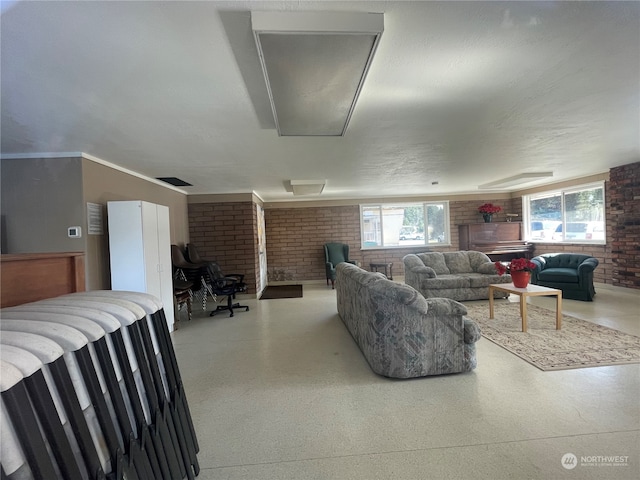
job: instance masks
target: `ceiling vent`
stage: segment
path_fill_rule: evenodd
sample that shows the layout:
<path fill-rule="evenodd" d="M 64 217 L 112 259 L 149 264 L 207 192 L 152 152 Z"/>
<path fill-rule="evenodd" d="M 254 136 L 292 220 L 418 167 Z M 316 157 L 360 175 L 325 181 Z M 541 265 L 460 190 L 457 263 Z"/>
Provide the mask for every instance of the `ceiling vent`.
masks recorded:
<path fill-rule="evenodd" d="M 193 185 L 187 182 L 176 177 L 156 177 L 156 179 L 178 187 L 181 186 L 193 186 Z"/>
<path fill-rule="evenodd" d="M 297 196 L 302 195 L 317 195 L 321 194 L 325 186 L 326 182 L 325 180 L 290 180 L 291 187 L 293 194 Z"/>
<path fill-rule="evenodd" d="M 383 13 L 277 12 L 252 12 L 252 25 L 277 130 L 280 136 L 344 136 L 384 27 Z"/>

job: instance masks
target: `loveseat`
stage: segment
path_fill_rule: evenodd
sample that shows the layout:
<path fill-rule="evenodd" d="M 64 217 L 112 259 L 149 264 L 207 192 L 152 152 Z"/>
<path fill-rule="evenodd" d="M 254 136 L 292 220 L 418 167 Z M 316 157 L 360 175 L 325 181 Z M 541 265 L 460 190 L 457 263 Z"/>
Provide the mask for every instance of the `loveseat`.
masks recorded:
<path fill-rule="evenodd" d="M 475 344 L 481 335 L 480 329 L 474 321 L 465 317 L 467 310 L 461 303 L 446 298 L 426 299 L 412 287 L 391 281 L 380 273 L 371 273 L 349 263 L 342 263 L 337 266 L 336 292 L 338 313 L 374 372 L 387 377 L 407 378 L 472 371 L 476 366 L 476 353 Z"/>
<path fill-rule="evenodd" d="M 475 251 L 457 251 L 455 252 L 432 252 L 406 255 L 403 259 L 405 270 L 405 283 L 415 288 L 426 298 L 435 298 L 442 297 L 460 301 L 489 299 L 489 284 L 510 283 L 512 280 L 510 275 L 498 275 L 494 264 L 488 256 L 483 253 Z M 502 298 L 507 297 L 508 293 L 495 291 L 494 298 Z"/>
<path fill-rule="evenodd" d="M 553 253 L 535 256 L 531 261 L 536 265 L 536 269 L 532 272 L 531 283 L 534 284 L 562 290 L 562 298 L 586 301 L 592 301 L 596 293 L 593 282 L 593 272 L 599 263 L 597 259 L 588 255 L 572 253 Z"/>

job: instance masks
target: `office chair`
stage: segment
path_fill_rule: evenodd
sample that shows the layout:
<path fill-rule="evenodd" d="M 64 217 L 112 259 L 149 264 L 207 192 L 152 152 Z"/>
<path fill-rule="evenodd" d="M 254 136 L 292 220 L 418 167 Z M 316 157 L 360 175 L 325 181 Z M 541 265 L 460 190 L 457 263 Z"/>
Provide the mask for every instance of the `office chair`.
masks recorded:
<path fill-rule="evenodd" d="M 243 280 L 244 275 L 239 274 L 223 275 L 218 264 L 214 262 L 209 262 L 206 267 L 208 275 L 208 286 L 214 294 L 227 297 L 227 304 L 218 306 L 210 314 L 211 317 L 222 311 L 230 311 L 230 317 L 234 317 L 234 309 L 239 309 L 243 308 L 248 312 L 250 307 L 241 305 L 238 303 L 233 303 L 237 293 L 241 293 L 246 292 L 247 287 Z"/>

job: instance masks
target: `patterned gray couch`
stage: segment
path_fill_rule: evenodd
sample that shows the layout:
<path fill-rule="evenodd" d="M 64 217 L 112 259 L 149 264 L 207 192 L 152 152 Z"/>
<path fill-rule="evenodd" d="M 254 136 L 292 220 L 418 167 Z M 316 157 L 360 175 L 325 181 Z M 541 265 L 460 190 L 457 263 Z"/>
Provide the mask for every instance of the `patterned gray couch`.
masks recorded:
<path fill-rule="evenodd" d="M 489 298 L 488 288 L 489 284 L 508 283 L 512 281 L 511 276 L 507 274 L 501 276 L 497 274 L 494 264 L 488 256 L 483 253 L 475 251 L 459 251 L 455 252 L 434 252 L 406 255 L 403 259 L 405 270 L 405 283 L 415 288 L 426 298 L 448 298 L 459 301 L 479 300 Z M 494 298 L 503 298 L 509 295 L 503 292 L 494 292 Z"/>
<path fill-rule="evenodd" d="M 382 274 L 368 272 L 352 264 L 342 263 L 337 266 L 336 292 L 338 313 L 374 372 L 387 377 L 407 378 L 472 371 L 477 366 L 475 344 L 481 335 L 480 329 L 475 322 L 465 317 L 467 311 L 464 305 L 446 298 L 426 299 L 412 287 L 388 280 Z"/>

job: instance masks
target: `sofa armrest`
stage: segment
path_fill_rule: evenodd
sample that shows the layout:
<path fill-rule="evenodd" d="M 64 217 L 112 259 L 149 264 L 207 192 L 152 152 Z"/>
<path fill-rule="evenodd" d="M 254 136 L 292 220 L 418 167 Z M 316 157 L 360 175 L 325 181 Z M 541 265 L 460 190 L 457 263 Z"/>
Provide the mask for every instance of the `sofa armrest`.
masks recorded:
<path fill-rule="evenodd" d="M 481 337 L 481 329 L 478 324 L 474 321 L 464 316 L 464 343 L 468 344 L 472 344 L 477 342 Z"/>
<path fill-rule="evenodd" d="M 597 266 L 598 266 L 599 262 L 596 258 L 588 258 L 583 261 L 578 267 L 578 272 L 580 276 L 584 273 L 593 272 Z"/>
<path fill-rule="evenodd" d="M 592 285 L 593 281 L 593 272 L 600 262 L 594 257 L 586 259 L 579 265 L 577 269 L 579 284 L 583 286 L 588 285 Z"/>
<path fill-rule="evenodd" d="M 487 264 L 482 264 L 478 266 L 477 271 L 477 273 L 484 274 L 497 274 L 497 271 L 494 263 L 485 263 Z"/>
<path fill-rule="evenodd" d="M 426 276 L 428 278 L 436 278 L 437 276 L 435 270 L 430 267 L 424 266 L 420 267 L 412 268 L 412 272 Z"/>
<path fill-rule="evenodd" d="M 448 316 L 456 316 L 454 315 L 462 316 L 467 314 L 467 309 L 463 304 L 454 300 L 447 298 L 428 298 L 426 299 L 429 315 L 437 317 Z"/>
<path fill-rule="evenodd" d="M 420 276 L 425 276 L 428 278 L 434 278 L 437 276 L 434 269 L 425 265 L 421 259 L 415 254 L 408 254 L 403 258 L 403 262 L 405 267 L 405 271 L 409 271 L 413 274 Z"/>
<path fill-rule="evenodd" d="M 541 256 L 537 256 L 533 258 L 532 257 L 531 261 L 536 266 L 531 273 L 531 283 L 537 284 L 538 280 L 538 275 L 546 266 L 546 259 Z"/>

